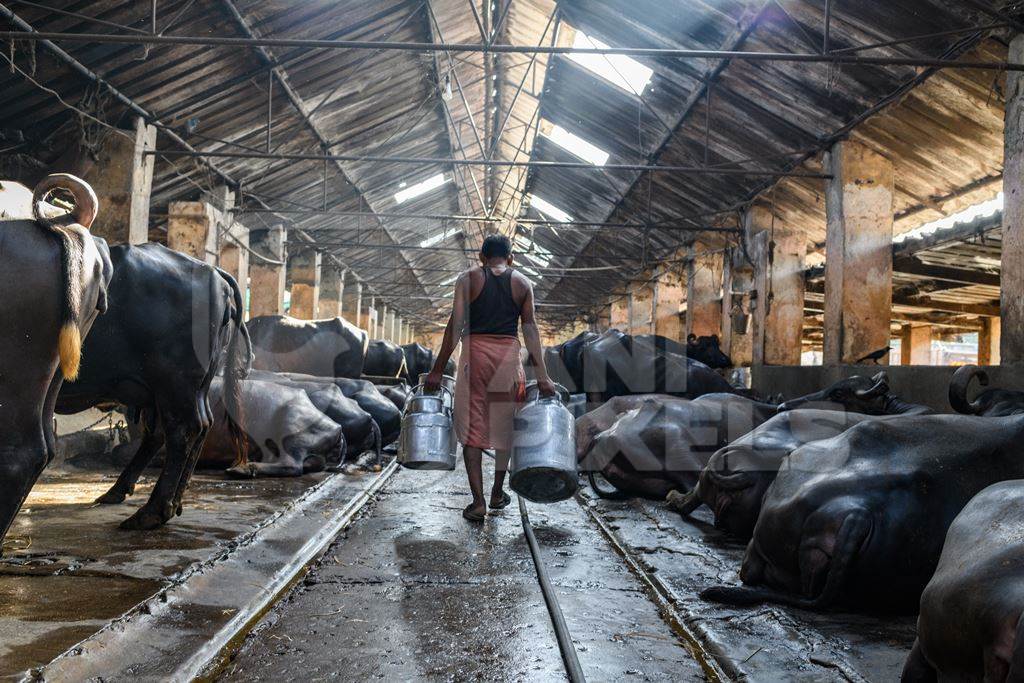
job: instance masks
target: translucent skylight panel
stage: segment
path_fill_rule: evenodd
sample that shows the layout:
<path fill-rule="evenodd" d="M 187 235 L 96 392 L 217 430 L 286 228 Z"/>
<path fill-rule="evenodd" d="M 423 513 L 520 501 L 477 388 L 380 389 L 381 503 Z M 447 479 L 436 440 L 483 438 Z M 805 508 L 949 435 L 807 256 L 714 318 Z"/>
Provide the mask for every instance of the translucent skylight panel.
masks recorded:
<path fill-rule="evenodd" d="M 571 216 L 563 210 L 555 206 L 548 201 L 536 195 L 531 195 L 530 206 L 538 211 L 547 217 L 559 222 L 568 222 L 572 220 Z"/>
<path fill-rule="evenodd" d="M 569 58 L 598 76 L 629 92 L 640 95 L 650 81 L 654 70 L 625 55 L 585 54 L 570 53 Z M 573 40 L 572 48 L 587 48 L 606 49 L 610 46 L 577 30 Z"/>
<path fill-rule="evenodd" d="M 430 177 L 425 180 L 400 190 L 394 196 L 396 203 L 401 204 L 409 200 L 422 195 L 445 184 L 448 181 L 442 172 Z"/>
<path fill-rule="evenodd" d="M 550 132 L 544 135 L 550 140 L 577 157 L 594 165 L 602 166 L 608 161 L 609 153 L 560 126 L 554 125 Z"/>
<path fill-rule="evenodd" d="M 420 242 L 419 247 L 428 247 L 433 246 L 445 240 L 449 237 L 451 237 L 461 233 L 461 230 L 457 230 L 453 232 L 443 231 L 442 232 L 427 238 Z"/>
<path fill-rule="evenodd" d="M 990 216 L 1003 208 L 1004 195 L 1001 191 L 995 198 L 968 207 L 947 217 L 924 224 L 915 229 L 894 238 L 894 242 L 900 242 L 929 235 L 941 229 L 949 228 L 958 223 L 964 223 L 972 221 L 980 217 Z"/>

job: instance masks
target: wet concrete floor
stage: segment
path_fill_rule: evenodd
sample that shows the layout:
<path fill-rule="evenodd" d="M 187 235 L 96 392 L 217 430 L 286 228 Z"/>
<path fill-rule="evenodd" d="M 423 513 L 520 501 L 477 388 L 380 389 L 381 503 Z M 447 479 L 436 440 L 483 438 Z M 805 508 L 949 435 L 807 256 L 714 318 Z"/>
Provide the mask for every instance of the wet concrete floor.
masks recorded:
<path fill-rule="evenodd" d="M 696 520 L 686 520 L 660 503 L 640 500 L 612 501 L 596 499 L 590 500 L 620 540 L 638 556 L 639 560 L 678 596 L 678 609 L 693 628 L 702 632 L 710 645 L 753 681 L 896 681 L 915 637 L 915 616 L 854 614 L 838 612 L 817 613 L 788 607 L 764 605 L 751 608 L 735 608 L 702 601 L 697 594 L 706 587 L 725 584 L 740 585 L 738 573 L 746 547 L 714 529 L 707 509 L 699 509 Z"/>
<path fill-rule="evenodd" d="M 92 501 L 112 484 L 115 474 L 66 469 L 48 471 L 32 491 L 6 539 L 0 565 L 0 680 L 16 678 L 23 672 L 46 663 L 169 583 L 175 576 L 196 562 L 210 557 L 236 537 L 261 522 L 322 478 L 322 474 L 293 479 L 229 481 L 219 474 L 203 473 L 195 475 L 185 500 L 183 515 L 156 532 L 124 531 L 117 526 L 146 500 L 156 472 L 147 473 L 136 495 L 119 506 L 92 506 Z"/>
<path fill-rule="evenodd" d="M 263 619 L 219 677 L 231 681 L 323 680 L 563 680 L 565 672 L 515 504 L 492 515 L 482 526 L 466 522 L 459 513 L 470 498 L 461 467 L 453 472 L 399 472 L 357 522 L 333 544 L 304 582 Z M 687 681 L 704 679 L 701 668 L 665 623 L 632 576 L 574 500 L 550 506 L 530 505 L 531 520 L 587 678 L 598 682 L 618 679 Z"/>

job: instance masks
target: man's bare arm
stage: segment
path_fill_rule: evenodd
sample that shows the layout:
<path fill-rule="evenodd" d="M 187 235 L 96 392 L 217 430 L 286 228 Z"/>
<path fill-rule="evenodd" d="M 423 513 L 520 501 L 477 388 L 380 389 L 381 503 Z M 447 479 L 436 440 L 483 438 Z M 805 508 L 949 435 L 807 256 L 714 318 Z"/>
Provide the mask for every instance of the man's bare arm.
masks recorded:
<path fill-rule="evenodd" d="M 457 280 L 454 288 L 453 309 L 446 326 L 441 345 L 436 356 L 427 381 L 428 388 L 433 388 L 440 383 L 441 376 L 447 363 L 464 333 L 466 318 L 466 307 L 469 297 L 470 278 L 468 273 L 462 273 Z"/>
<path fill-rule="evenodd" d="M 532 284 L 526 281 L 527 291 L 520 313 L 523 336 L 528 352 L 535 362 L 537 382 L 542 393 L 547 394 L 555 393 L 554 386 L 548 375 L 543 354 L 543 347 L 535 317 L 535 305 Z"/>

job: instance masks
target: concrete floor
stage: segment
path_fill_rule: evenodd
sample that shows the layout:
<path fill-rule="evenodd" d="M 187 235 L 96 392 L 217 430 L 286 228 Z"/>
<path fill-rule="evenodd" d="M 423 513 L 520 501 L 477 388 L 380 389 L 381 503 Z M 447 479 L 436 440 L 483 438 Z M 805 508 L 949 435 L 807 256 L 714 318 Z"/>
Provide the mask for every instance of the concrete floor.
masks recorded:
<path fill-rule="evenodd" d="M 712 528 L 710 512 L 702 507 L 695 520 L 686 520 L 658 503 L 643 500 L 611 501 L 597 499 L 591 502 L 625 545 L 678 596 L 677 608 L 692 627 L 702 632 L 706 644 L 730 660 L 739 671 L 753 681 L 897 681 L 916 634 L 916 617 L 907 615 L 867 615 L 836 612 L 817 613 L 786 607 L 765 605 L 751 608 L 732 608 L 702 601 L 697 594 L 707 586 L 739 583 L 738 573 L 746 547 Z"/>
<path fill-rule="evenodd" d="M 491 516 L 483 526 L 471 525 L 459 516 L 469 494 L 461 468 L 451 473 L 399 471 L 348 530 L 339 536 L 301 584 L 265 616 L 218 676 L 224 680 L 352 679 L 451 680 L 561 680 L 564 670 L 515 505 Z M 707 646 L 752 680 L 895 680 L 914 637 L 914 617 L 812 613 L 783 607 L 729 608 L 702 602 L 696 594 L 710 584 L 735 583 L 744 548 L 701 521 L 686 521 L 657 503 L 638 501 L 585 500 L 530 506 L 531 520 L 588 679 L 701 680 L 703 672 L 583 508 L 596 509 L 622 543 L 677 597 L 676 609 Z M 90 502 L 112 482 L 114 474 L 59 469 L 46 473 L 17 518 L 0 561 L 0 680 L 11 680 L 67 650 L 161 589 L 199 561 L 214 556 L 324 477 L 227 482 L 219 474 L 199 474 L 189 492 L 184 515 L 157 532 L 122 532 L 116 525 L 146 499 L 151 478 L 126 505 L 91 507 Z M 337 475 L 331 505 L 343 505 L 371 479 Z M 239 595 L 261 586 L 255 576 Z"/>
<path fill-rule="evenodd" d="M 294 479 L 227 481 L 219 474 L 197 473 L 186 497 L 183 515 L 155 532 L 122 531 L 117 525 L 146 500 L 156 472 L 147 473 L 136 495 L 120 506 L 92 506 L 92 501 L 112 484 L 116 474 L 69 470 L 49 470 L 33 490 L 4 542 L 4 555 L 0 560 L 0 681 L 46 663 L 169 583 L 176 575 L 199 560 L 207 559 L 239 535 L 268 517 L 323 477 L 315 475 Z"/>
<path fill-rule="evenodd" d="M 222 681 L 320 680 L 325 678 L 403 680 L 560 680 L 566 675 L 515 505 L 493 515 L 481 527 L 464 521 L 460 514 L 469 497 L 462 466 L 454 472 L 400 472 L 383 491 L 378 501 L 332 546 L 300 587 L 268 614 L 221 674 Z M 531 520 L 585 672 L 589 680 L 703 680 L 703 671 L 661 618 L 640 587 L 575 501 L 546 506 L 530 505 Z"/>

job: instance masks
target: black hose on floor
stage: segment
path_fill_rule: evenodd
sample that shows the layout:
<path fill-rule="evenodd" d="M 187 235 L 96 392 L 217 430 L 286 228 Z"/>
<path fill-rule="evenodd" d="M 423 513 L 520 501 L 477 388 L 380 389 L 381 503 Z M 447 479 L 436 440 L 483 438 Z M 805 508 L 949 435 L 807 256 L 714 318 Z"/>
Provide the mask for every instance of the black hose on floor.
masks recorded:
<path fill-rule="evenodd" d="M 531 525 L 524 500 L 521 496 L 517 496 L 524 531 L 535 566 L 538 579 L 549 613 L 569 679 L 573 683 L 585 683 L 586 679 L 584 675 L 568 628 L 557 600 L 553 585 L 551 583 L 540 555 L 540 550 Z"/>

